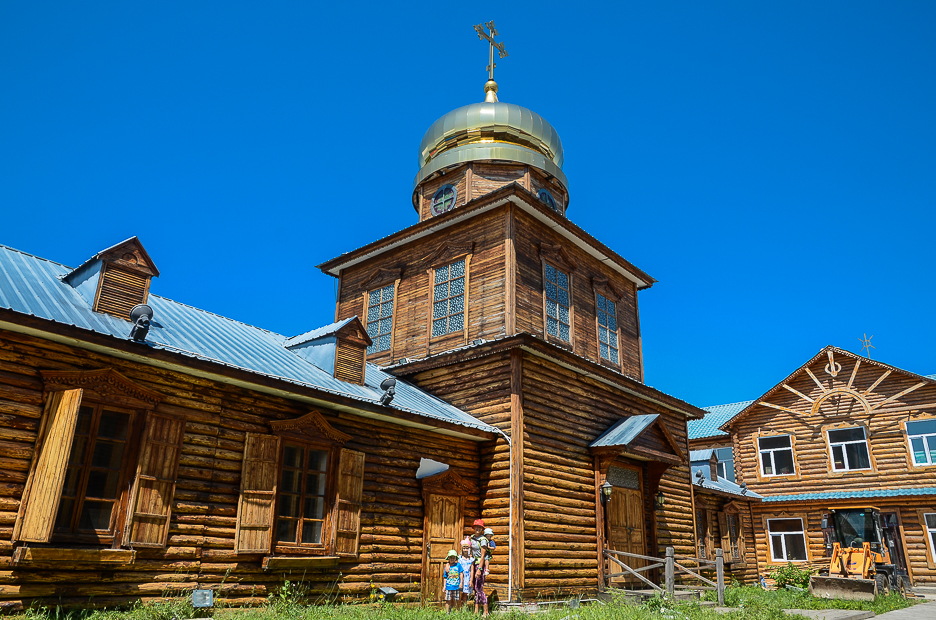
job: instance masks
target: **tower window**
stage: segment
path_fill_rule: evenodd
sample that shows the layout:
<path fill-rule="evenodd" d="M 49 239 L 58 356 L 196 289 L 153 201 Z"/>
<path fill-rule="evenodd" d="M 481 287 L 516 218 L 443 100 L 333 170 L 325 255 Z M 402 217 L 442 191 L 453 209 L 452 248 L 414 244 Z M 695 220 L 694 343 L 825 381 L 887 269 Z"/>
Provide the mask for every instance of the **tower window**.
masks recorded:
<path fill-rule="evenodd" d="M 435 337 L 463 330 L 464 326 L 465 258 L 436 269 L 433 292 L 432 336 Z"/>
<path fill-rule="evenodd" d="M 546 262 L 545 266 L 546 312 L 546 330 L 548 335 L 569 342 L 571 333 L 570 324 L 570 287 L 568 274 Z"/>
<path fill-rule="evenodd" d="M 618 351 L 619 351 L 617 326 L 616 319 L 616 304 L 612 301 L 600 293 L 596 293 L 597 297 L 597 312 L 598 324 L 600 357 L 616 364 L 619 360 Z"/>
<path fill-rule="evenodd" d="M 391 335 L 393 320 L 394 296 L 394 285 L 390 284 L 368 292 L 367 326 L 367 332 L 372 341 L 372 345 L 367 348 L 367 353 L 372 353 L 389 350 L 391 345 Z"/>
<path fill-rule="evenodd" d="M 449 211 L 454 207 L 457 196 L 457 190 L 453 185 L 447 184 L 439 188 L 433 196 L 431 203 L 431 212 L 433 216 L 437 216 Z"/>
<path fill-rule="evenodd" d="M 553 197 L 549 191 L 545 189 L 541 189 L 538 193 L 538 199 L 542 202 L 546 204 L 549 208 L 559 213 L 558 207 Z"/>

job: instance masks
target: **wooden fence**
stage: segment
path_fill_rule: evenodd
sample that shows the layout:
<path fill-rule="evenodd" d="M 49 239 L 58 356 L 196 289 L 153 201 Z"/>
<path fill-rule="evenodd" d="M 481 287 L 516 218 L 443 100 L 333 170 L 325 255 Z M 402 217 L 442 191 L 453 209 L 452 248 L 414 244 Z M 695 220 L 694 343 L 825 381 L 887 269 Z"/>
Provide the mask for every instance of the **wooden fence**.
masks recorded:
<path fill-rule="evenodd" d="M 654 591 L 663 592 L 670 598 L 674 597 L 676 589 L 702 591 L 713 590 L 717 592 L 718 606 L 724 606 L 725 581 L 724 576 L 724 559 L 722 549 L 716 549 L 716 557 L 715 561 L 685 556 L 676 556 L 674 547 L 666 547 L 666 557 L 662 558 L 606 549 L 602 554 L 610 561 L 624 570 L 606 575 L 609 587 L 613 578 L 624 576 L 635 577 L 652 588 Z M 641 573 L 660 567 L 664 567 L 664 583 L 660 587 Z M 696 563 L 696 571 L 701 572 L 703 566 L 715 566 L 716 581 L 714 582 L 683 565 L 690 562 Z M 701 582 L 704 585 L 675 585 L 677 572 L 684 573 Z M 651 563 L 643 567 L 631 568 L 620 557 L 640 559 Z"/>

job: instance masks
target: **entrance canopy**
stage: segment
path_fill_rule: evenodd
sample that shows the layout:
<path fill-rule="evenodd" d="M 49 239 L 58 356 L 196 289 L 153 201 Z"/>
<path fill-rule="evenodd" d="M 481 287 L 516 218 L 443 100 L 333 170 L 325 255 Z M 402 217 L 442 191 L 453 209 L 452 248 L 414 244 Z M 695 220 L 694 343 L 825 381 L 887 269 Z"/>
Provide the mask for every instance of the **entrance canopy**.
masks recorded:
<path fill-rule="evenodd" d="M 641 460 L 662 462 L 673 465 L 685 462 L 685 456 L 674 439 L 659 418 L 659 414 L 647 414 L 624 418 L 615 423 L 589 446 L 593 453 L 603 455 L 627 456 Z"/>

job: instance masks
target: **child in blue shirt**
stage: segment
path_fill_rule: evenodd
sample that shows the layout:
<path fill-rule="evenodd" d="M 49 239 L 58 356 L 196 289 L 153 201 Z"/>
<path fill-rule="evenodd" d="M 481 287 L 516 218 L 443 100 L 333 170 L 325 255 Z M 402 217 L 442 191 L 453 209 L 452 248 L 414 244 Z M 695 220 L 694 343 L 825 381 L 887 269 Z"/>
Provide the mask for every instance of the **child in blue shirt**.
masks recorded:
<path fill-rule="evenodd" d="M 447 554 L 446 559 L 447 563 L 444 567 L 443 575 L 445 586 L 445 596 L 444 605 L 446 613 L 450 613 L 452 603 L 459 603 L 464 577 L 464 570 L 458 562 L 458 555 L 456 551 L 450 550 Z"/>

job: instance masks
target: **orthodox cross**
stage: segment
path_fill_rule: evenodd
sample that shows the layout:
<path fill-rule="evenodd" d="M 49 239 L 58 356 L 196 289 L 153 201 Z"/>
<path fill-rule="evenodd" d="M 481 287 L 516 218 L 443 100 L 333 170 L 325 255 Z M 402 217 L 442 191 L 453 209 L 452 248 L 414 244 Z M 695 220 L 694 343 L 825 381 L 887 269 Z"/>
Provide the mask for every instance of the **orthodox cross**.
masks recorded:
<path fill-rule="evenodd" d="M 494 22 L 491 21 L 484 24 L 486 25 L 475 25 L 474 27 L 481 41 L 486 40 L 489 42 L 489 64 L 487 68 L 489 75 L 489 79 L 493 81 L 493 73 L 496 66 L 494 59 L 494 48 L 498 50 L 499 57 L 503 58 L 508 56 L 503 43 L 497 43 L 494 39 L 498 34 Z M 486 26 L 490 33 L 490 35 L 484 31 Z"/>
<path fill-rule="evenodd" d="M 858 338 L 863 343 L 862 350 L 865 350 L 869 359 L 871 359 L 870 352 L 870 348 L 876 348 L 870 342 L 874 335 L 868 338 L 865 332 L 864 338 Z"/>

